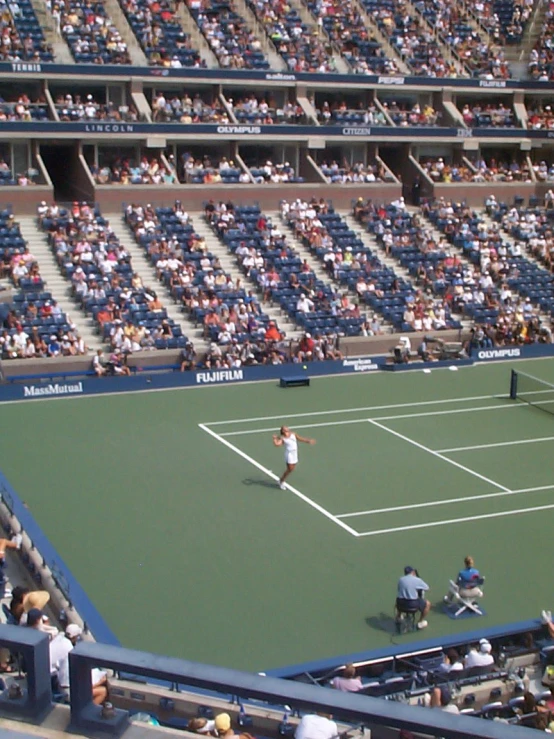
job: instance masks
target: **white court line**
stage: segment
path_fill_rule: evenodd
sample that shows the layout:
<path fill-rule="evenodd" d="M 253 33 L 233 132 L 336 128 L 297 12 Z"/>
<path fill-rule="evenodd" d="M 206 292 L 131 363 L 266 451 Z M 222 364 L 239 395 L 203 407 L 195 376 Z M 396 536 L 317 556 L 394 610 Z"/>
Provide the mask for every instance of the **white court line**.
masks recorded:
<path fill-rule="evenodd" d="M 443 454 L 450 453 L 493 448 L 499 447 L 546 442 L 554 440 L 554 436 L 550 436 L 548 437 L 544 437 L 493 443 L 460 447 L 456 447 L 437 450 L 438 452 Z"/>
<path fill-rule="evenodd" d="M 275 481 L 279 482 L 279 476 L 274 473 L 265 467 L 241 450 L 223 438 L 204 424 L 199 424 L 200 428 L 268 476 Z M 317 503 L 293 487 L 289 483 L 285 483 L 287 489 L 299 498 L 330 520 L 355 537 L 359 536 L 358 532 L 339 519 Z"/>
<path fill-rule="evenodd" d="M 506 492 L 510 492 L 510 489 L 451 459 L 441 454 L 402 434 L 379 423 L 375 420 L 367 419 L 369 423 L 424 451 L 451 465 L 456 467 L 469 474 L 489 484 Z"/>
<path fill-rule="evenodd" d="M 378 536 L 376 535 L 386 534 L 446 525 L 465 522 L 472 522 L 478 520 L 515 515 L 552 509 L 554 508 L 554 503 L 549 505 L 539 506 L 479 515 L 475 515 L 459 518 L 403 526 L 358 533 L 358 537 Z"/>
<path fill-rule="evenodd" d="M 357 412 L 377 410 L 387 410 L 396 408 L 400 408 L 457 403 L 481 400 L 488 400 L 496 398 L 501 399 L 508 399 L 508 395 L 482 395 L 476 396 L 465 397 L 404 403 L 384 405 L 360 407 L 348 409 L 340 409 L 325 411 L 303 412 L 303 413 L 247 418 L 210 422 L 203 424 L 208 427 L 220 425 L 248 423 L 258 421 L 265 421 L 316 416 L 327 415 L 334 415 Z"/>
<path fill-rule="evenodd" d="M 451 409 L 439 411 L 432 411 L 408 414 L 401 414 L 377 417 L 372 420 L 379 421 L 385 421 L 401 419 L 420 418 L 430 416 L 435 416 L 491 410 L 503 410 L 521 408 L 527 408 L 527 404 L 514 404 L 512 405 L 490 405 L 459 409 Z M 312 424 L 294 424 L 294 429 L 303 429 L 345 425 L 357 423 L 364 423 L 371 419 L 364 418 L 339 421 L 324 422 Z M 219 435 L 223 437 L 264 433 L 275 431 L 275 427 L 265 427 L 267 428 L 243 430 L 228 432 L 223 432 Z"/>
<path fill-rule="evenodd" d="M 491 498 L 500 497 L 547 490 L 554 489 L 554 485 L 543 486 L 490 493 L 478 495 L 440 500 L 429 501 L 421 503 L 403 505 L 384 508 L 364 510 L 341 514 L 336 515 L 339 519 L 373 515 L 385 513 L 402 511 L 428 507 L 432 507 L 444 505 L 460 503 Z"/>

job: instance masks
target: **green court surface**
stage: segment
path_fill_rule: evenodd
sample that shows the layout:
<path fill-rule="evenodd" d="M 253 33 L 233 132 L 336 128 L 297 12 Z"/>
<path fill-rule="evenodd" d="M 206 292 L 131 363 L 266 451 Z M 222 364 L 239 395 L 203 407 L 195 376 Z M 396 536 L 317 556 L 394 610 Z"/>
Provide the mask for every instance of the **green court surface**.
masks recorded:
<path fill-rule="evenodd" d="M 368 374 L 314 379 L 310 388 L 280 389 L 274 382 L 2 404 L 3 440 L 2 469 L 123 645 L 221 665 L 260 670 L 470 630 L 536 617 L 553 602 L 535 576 L 551 541 L 554 518 L 554 416 L 507 398 L 511 367 L 554 382 L 554 360 L 481 365 L 449 371 Z M 392 615 L 397 580 L 405 565 L 413 565 L 430 585 L 433 610 L 426 631 L 399 637 L 394 634 Z M 441 612 L 440 601 L 466 554 L 472 554 L 486 579 L 483 618 L 454 621 Z M 283 422 L 318 441 L 315 447 L 300 445 L 300 464 L 283 492 L 274 481 L 284 467 L 282 450 L 272 446 L 272 435 Z"/>

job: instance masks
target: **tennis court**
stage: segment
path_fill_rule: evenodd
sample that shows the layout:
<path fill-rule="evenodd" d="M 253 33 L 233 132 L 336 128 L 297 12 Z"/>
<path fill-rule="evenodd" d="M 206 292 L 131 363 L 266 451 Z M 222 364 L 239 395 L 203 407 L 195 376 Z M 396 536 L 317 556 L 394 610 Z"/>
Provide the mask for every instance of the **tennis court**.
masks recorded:
<path fill-rule="evenodd" d="M 542 410 L 508 398 L 511 364 L 501 363 L 447 371 L 392 373 L 316 379 L 310 388 L 284 390 L 267 383 L 7 404 L 2 407 L 5 428 L 2 469 L 123 644 L 213 663 L 259 670 L 383 646 L 394 640 L 412 641 L 534 617 L 552 603 L 536 577 L 550 540 L 554 515 L 553 416 L 545 412 L 554 392 L 531 389 L 545 404 Z M 434 604 L 426 631 L 396 638 L 391 618 L 397 579 L 406 564 L 414 565 L 430 585 Z M 465 554 L 472 554 L 486 579 L 483 618 L 453 622 L 443 612 L 440 603 Z M 317 441 L 316 447 L 300 446 L 300 462 L 285 492 L 275 483 L 283 468 L 283 451 L 272 446 L 271 436 L 283 422 Z M 514 369 L 554 382 L 553 360 L 513 363 Z"/>

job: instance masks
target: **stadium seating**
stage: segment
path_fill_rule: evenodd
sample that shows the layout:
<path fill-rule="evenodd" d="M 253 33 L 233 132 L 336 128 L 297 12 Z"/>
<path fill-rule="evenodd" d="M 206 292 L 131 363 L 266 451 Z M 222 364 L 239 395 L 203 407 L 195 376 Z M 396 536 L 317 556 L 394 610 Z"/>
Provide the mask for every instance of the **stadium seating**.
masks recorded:
<path fill-rule="evenodd" d="M 55 106 L 60 122 L 91 121 L 135 122 L 139 120 L 139 115 L 134 105 L 122 106 L 117 106 L 111 102 L 100 102 L 92 94 L 82 95 L 69 93 L 65 95 L 61 94 L 56 97 Z"/>
<path fill-rule="evenodd" d="M 232 0 L 217 0 L 210 2 L 203 0 L 187 0 L 190 11 L 203 33 L 222 67 L 236 69 L 269 69 L 269 63 L 261 50 L 261 43 L 254 33 L 248 29 L 245 21 L 237 13 L 232 4 Z"/>
<path fill-rule="evenodd" d="M 132 29 L 147 57 L 150 64 L 154 66 L 189 67 L 201 67 L 205 66 L 197 50 L 192 48 L 190 37 L 185 33 L 176 16 L 171 3 L 167 0 L 155 3 L 150 3 L 146 0 L 119 0 Z"/>
<path fill-rule="evenodd" d="M 526 262 L 526 269 L 519 268 L 519 273 L 513 284 L 522 295 L 530 298 L 532 302 L 539 305 L 542 310 L 554 316 L 554 246 L 552 242 L 551 234 L 554 223 L 554 209 L 541 207 L 537 205 L 525 207 L 521 204 L 510 207 L 506 204 L 502 204 L 493 212 L 493 217 L 496 222 L 502 224 L 503 229 L 517 241 L 525 244 L 525 249 L 544 265 L 548 271 L 533 269 L 527 266 L 530 262 Z"/>
<path fill-rule="evenodd" d="M 39 220 L 40 226 L 48 235 L 48 241 L 63 274 L 71 282 L 73 295 L 85 312 L 92 315 L 104 340 L 110 343 L 111 347 L 120 349 L 125 335 L 133 338 L 133 348 L 129 350 L 176 348 L 187 343 L 180 329 L 168 316 L 152 288 L 143 285 L 139 277 L 134 273 L 130 257 L 113 233 L 108 221 L 103 218 L 98 208 L 75 202 L 71 209 L 61 208 L 53 215 L 51 208 Z M 87 238 L 90 223 L 94 224 L 94 237 Z"/>
<path fill-rule="evenodd" d="M 319 163 L 319 168 L 329 183 L 338 183 L 343 184 L 353 182 L 382 182 L 393 181 L 391 177 L 383 166 L 376 162 L 372 164 L 365 164 L 361 162 L 356 162 L 350 165 L 345 162 L 342 166 L 335 161 Z"/>
<path fill-rule="evenodd" d="M 103 3 L 98 1 L 86 2 L 82 0 L 70 0 L 64 7 L 61 16 L 61 28 L 63 35 L 69 46 L 76 62 L 82 63 L 113 64 L 131 64 L 127 46 L 107 13 Z"/>
<path fill-rule="evenodd" d="M 504 79 L 510 77 L 510 70 L 500 46 L 491 44 L 475 29 L 476 21 L 468 16 L 467 12 L 458 5 L 452 5 L 440 0 L 417 0 L 415 6 L 432 27 L 438 31 L 442 42 L 450 46 L 468 70 L 471 75 L 476 77 Z"/>
<path fill-rule="evenodd" d="M 264 294 L 264 298 L 275 303 L 306 331 L 314 335 L 337 334 L 358 335 L 365 319 L 354 306 L 342 309 L 340 296 L 335 288 L 316 277 L 308 263 L 290 246 L 280 228 L 263 214 L 258 206 L 234 206 L 234 220 L 227 229 L 216 213 L 210 219 L 213 228 L 236 258 L 244 273 L 257 284 Z"/>
<path fill-rule="evenodd" d="M 117 155 L 111 155 L 109 150 L 102 152 L 101 163 L 98 167 L 95 165 L 91 166 L 91 173 L 96 183 L 100 185 L 169 185 L 176 184 L 177 180 L 176 173 L 166 166 L 162 160 L 157 157 L 142 156 L 139 161 L 123 158 Z"/>
<path fill-rule="evenodd" d="M 37 62 L 48 62 L 53 60 L 52 50 L 47 44 L 42 30 L 30 0 L 21 0 L 17 3 L 9 3 L 3 0 L 0 4 L 1 16 L 1 26 L 3 33 L 0 39 L 0 60 L 21 60 Z"/>
<path fill-rule="evenodd" d="M 529 70 L 533 79 L 545 82 L 554 79 L 554 57 L 552 45 L 552 40 L 554 32 L 554 7 L 550 4 L 544 20 L 540 35 L 534 48 L 530 53 L 529 64 Z"/>
<path fill-rule="evenodd" d="M 215 95 L 208 101 L 204 100 L 199 93 L 192 95 L 186 92 L 165 94 L 161 92 L 153 96 L 152 107 L 153 118 L 154 122 L 166 123 L 171 122 L 188 124 L 197 123 L 221 123 L 225 124 L 230 122 L 227 113 L 219 99 Z"/>
<path fill-rule="evenodd" d="M 43 99 L 32 102 L 27 95 L 24 93 L 15 97 L 11 100 L 6 100 L 0 96 L 0 121 L 44 121 L 48 119 L 48 105 Z"/>
<path fill-rule="evenodd" d="M 312 33 L 310 29 L 302 20 L 297 10 L 289 6 L 286 0 L 247 0 L 248 4 L 265 29 L 278 51 L 285 60 L 290 70 L 296 72 L 318 72 L 323 73 L 334 71 L 334 67 L 328 46 L 318 33 Z"/>
<path fill-rule="evenodd" d="M 402 320 L 402 331 L 428 331 L 462 327 L 460 321 L 452 317 L 451 310 L 460 310 L 460 306 L 456 303 L 453 289 L 459 267 L 452 258 L 446 243 L 435 243 L 432 236 L 410 212 L 392 204 L 376 206 L 371 203 L 363 205 L 357 203 L 354 208 L 354 215 L 377 240 L 384 250 L 408 270 L 417 288 L 413 305 L 413 318 L 406 324 L 403 308 L 407 304 L 395 300 L 396 311 L 395 313 L 397 325 Z"/>
<path fill-rule="evenodd" d="M 477 127 L 481 128 L 494 127 L 503 128 L 516 126 L 514 114 L 512 110 L 501 102 L 497 103 L 475 104 L 468 104 L 464 105 L 461 111 L 465 124 L 470 127 Z"/>
<path fill-rule="evenodd" d="M 142 212 L 131 206 L 126 209 L 126 220 L 134 233 L 137 243 L 145 249 L 151 262 L 155 266 L 158 278 L 170 291 L 175 301 L 179 303 L 195 323 L 204 326 L 205 338 L 222 345 L 237 343 L 263 338 L 269 319 L 258 307 L 257 300 L 240 285 L 235 284 L 229 274 L 223 270 L 217 258 L 207 251 L 204 241 L 195 231 L 193 225 L 178 203 L 172 207 L 148 208 Z"/>
<path fill-rule="evenodd" d="M 360 301 L 379 313 L 398 330 L 403 330 L 403 316 L 406 302 L 411 300 L 412 286 L 401 278 L 390 268 L 383 265 L 377 254 L 367 247 L 354 233 L 330 204 L 314 201 L 308 203 L 298 200 L 290 204 L 285 201 L 281 205 L 282 217 L 313 255 L 317 257 L 331 276 L 357 296 Z M 356 315 L 352 318 L 348 317 L 339 323 L 345 330 L 346 335 L 358 335 L 364 330 L 365 316 L 360 318 Z"/>
<path fill-rule="evenodd" d="M 306 123 L 305 115 L 301 106 L 297 103 L 285 103 L 281 106 L 277 105 L 270 99 L 252 93 L 236 101 L 230 98 L 227 101 L 235 116 L 238 122 L 242 124 L 259 125 L 266 125 L 286 123 L 287 125 Z"/>
<path fill-rule="evenodd" d="M 349 107 L 346 101 L 328 103 L 326 100 L 317 107 L 317 113 L 318 121 L 324 125 L 353 125 L 387 126 L 388 122 L 383 112 L 373 104 L 364 105 L 362 102 L 357 108 Z"/>
<path fill-rule="evenodd" d="M 466 258 L 473 266 L 464 267 L 459 286 L 463 288 L 464 313 L 478 323 L 504 324 L 524 342 L 526 338 L 526 324 L 536 318 L 542 295 L 542 285 L 546 288 L 552 281 L 551 275 L 524 257 L 516 245 L 503 243 L 499 227 L 490 228 L 477 213 L 463 204 L 447 202 L 442 199 L 423 206 L 423 211 L 430 220 Z"/>
<path fill-rule="evenodd" d="M 349 0 L 345 2 L 338 0 L 308 0 L 308 7 L 314 16 L 321 19 L 322 25 L 330 39 L 349 63 L 354 72 L 360 74 L 371 74 L 396 73 L 398 69 L 395 61 L 387 57 L 380 43 L 371 35 L 354 3 Z"/>
<path fill-rule="evenodd" d="M 4 324 L 4 329 L 0 338 L 0 353 L 3 359 L 14 359 L 81 354 L 86 353 L 86 348 L 77 334 L 71 320 L 59 307 L 43 281 L 35 257 L 31 254 L 22 237 L 19 226 L 10 210 L 5 208 L 0 214 L 0 275 L 9 277 L 17 290 L 13 297 L 13 304 Z"/>

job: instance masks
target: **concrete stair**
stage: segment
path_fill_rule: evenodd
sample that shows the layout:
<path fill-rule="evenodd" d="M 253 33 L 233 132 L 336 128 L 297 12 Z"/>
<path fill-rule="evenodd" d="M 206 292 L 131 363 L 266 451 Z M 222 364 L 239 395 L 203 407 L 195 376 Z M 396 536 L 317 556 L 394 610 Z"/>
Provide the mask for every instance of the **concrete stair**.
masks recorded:
<path fill-rule="evenodd" d="M 194 19 L 185 3 L 179 3 L 175 14 L 180 21 L 185 32 L 190 36 L 193 48 L 197 50 L 201 58 L 209 69 L 214 69 L 219 67 L 219 63 L 215 54 L 212 50 L 208 42 Z"/>
<path fill-rule="evenodd" d="M 59 64 L 74 64 L 75 62 L 68 45 L 61 34 L 57 30 L 55 21 L 46 4 L 45 0 L 31 0 L 31 4 L 40 25 L 43 31 L 46 41 L 51 45 L 54 56 L 55 62 Z"/>
<path fill-rule="evenodd" d="M 255 282 L 249 282 L 240 269 L 235 258 L 217 236 L 206 221 L 203 212 L 191 213 L 195 231 L 204 238 L 210 252 L 219 259 L 224 270 L 232 277 L 235 283 L 238 278 L 246 289 L 254 289 L 261 299 L 261 293 Z M 286 314 L 282 312 L 278 306 L 274 306 L 267 302 L 262 303 L 263 310 L 272 320 L 276 321 L 280 329 L 285 332 L 288 339 L 297 339 L 303 334 Z"/>
<path fill-rule="evenodd" d="M 302 259 L 306 259 L 317 279 L 329 284 L 337 291 L 342 294 L 346 293 L 355 303 L 358 299 L 357 294 L 332 278 L 322 265 L 303 244 L 303 243 L 296 238 L 293 231 L 282 218 L 279 211 L 276 211 L 268 213 L 273 223 L 281 223 L 284 231 L 286 231 L 287 239 L 289 243 L 297 252 Z"/>
<path fill-rule="evenodd" d="M 45 290 L 49 291 L 57 302 L 62 311 L 68 315 L 76 326 L 78 334 L 82 337 L 91 354 L 102 345 L 102 341 L 96 330 L 96 325 L 91 317 L 87 317 L 78 307 L 71 294 L 70 283 L 62 275 L 55 258 L 48 244 L 47 235 L 38 228 L 35 218 L 31 216 L 23 216 L 16 219 L 19 224 L 22 236 L 27 243 L 30 251 L 35 257 L 39 266 L 41 275 L 45 283 Z"/>
<path fill-rule="evenodd" d="M 142 67 L 148 67 L 148 61 L 146 56 L 142 50 L 136 37 L 118 1 L 116 0 L 104 0 L 105 10 L 124 40 L 127 45 L 132 65 Z"/>
<path fill-rule="evenodd" d="M 104 214 L 109 221 L 114 233 L 130 255 L 134 272 L 140 277 L 145 287 L 152 287 L 160 298 L 169 318 L 181 327 L 182 331 L 194 344 L 196 351 L 200 354 L 206 351 L 208 345 L 203 337 L 201 328 L 196 328 L 193 322 L 184 315 L 179 304 L 175 302 L 169 291 L 163 283 L 158 281 L 154 267 L 148 259 L 144 251 L 136 242 L 121 213 Z"/>
<path fill-rule="evenodd" d="M 377 239 L 371 234 L 363 229 L 351 214 L 343 215 L 343 217 L 351 229 L 356 232 L 361 240 L 378 255 L 381 262 L 386 266 L 394 270 L 397 275 L 407 281 L 413 284 L 414 280 L 407 269 L 400 264 L 396 259 L 386 254 L 385 250 Z M 425 228 L 433 233 L 433 237 L 437 240 L 441 239 L 441 234 L 434 228 L 430 222 L 426 221 Z M 466 325 L 471 325 L 471 322 L 466 319 L 463 315 L 453 312 L 452 317 Z M 408 208 L 412 215 L 416 215 L 418 212 L 417 208 Z"/>
<path fill-rule="evenodd" d="M 266 33 L 264 27 L 257 18 L 244 0 L 234 0 L 235 11 L 244 19 L 248 27 L 261 41 L 263 53 L 265 54 L 272 70 L 287 71 L 287 65 L 284 59 L 278 53 L 272 41 Z"/>
<path fill-rule="evenodd" d="M 289 0 L 290 7 L 297 11 L 303 23 L 313 32 L 319 33 L 321 37 L 326 39 L 330 46 L 331 42 L 328 35 L 322 27 L 320 28 L 313 14 L 307 8 L 302 0 Z M 341 56 L 337 49 L 333 49 L 332 58 L 336 72 L 342 74 L 351 74 L 352 70 L 345 58 Z"/>

